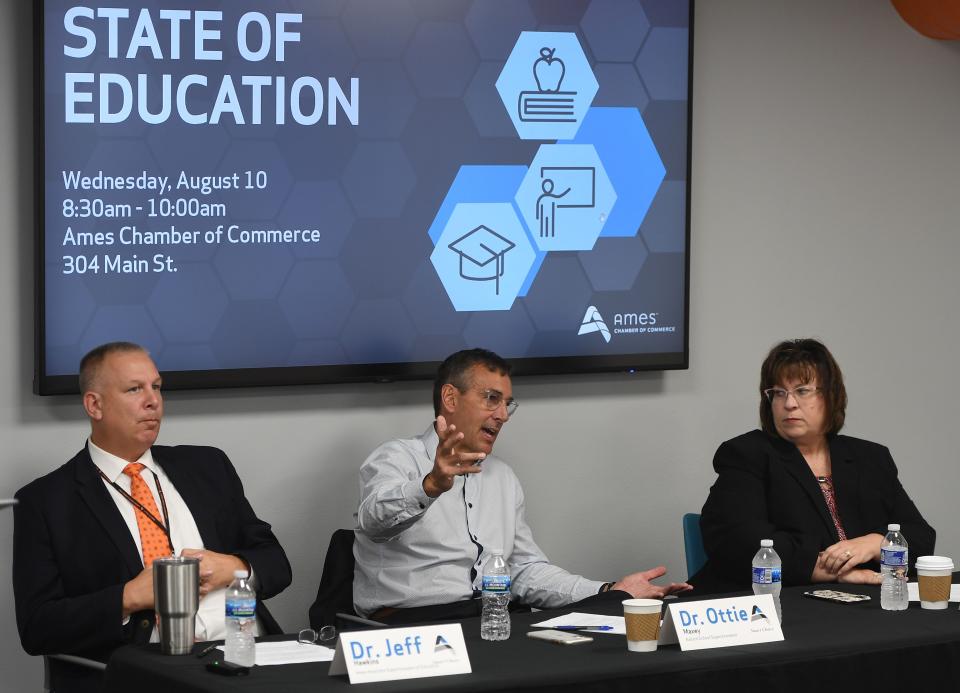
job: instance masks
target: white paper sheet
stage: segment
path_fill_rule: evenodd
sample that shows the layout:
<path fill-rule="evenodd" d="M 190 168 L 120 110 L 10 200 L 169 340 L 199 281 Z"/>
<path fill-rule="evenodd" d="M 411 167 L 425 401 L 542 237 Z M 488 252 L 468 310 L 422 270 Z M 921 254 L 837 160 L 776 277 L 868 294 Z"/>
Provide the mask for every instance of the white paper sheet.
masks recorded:
<path fill-rule="evenodd" d="M 260 666 L 332 661 L 334 654 L 334 649 L 313 644 L 303 644 L 296 641 L 283 641 L 279 642 L 270 642 L 256 643 L 255 660 L 256 665 Z M 216 649 L 223 651 L 225 647 L 221 646 Z"/>
<path fill-rule="evenodd" d="M 531 624 L 535 627 L 542 627 L 549 628 L 572 625 L 577 626 L 611 626 L 611 630 L 597 631 L 587 631 L 592 633 L 626 635 L 624 618 L 620 616 L 610 616 L 573 612 L 567 615 L 559 616 L 539 623 Z"/>

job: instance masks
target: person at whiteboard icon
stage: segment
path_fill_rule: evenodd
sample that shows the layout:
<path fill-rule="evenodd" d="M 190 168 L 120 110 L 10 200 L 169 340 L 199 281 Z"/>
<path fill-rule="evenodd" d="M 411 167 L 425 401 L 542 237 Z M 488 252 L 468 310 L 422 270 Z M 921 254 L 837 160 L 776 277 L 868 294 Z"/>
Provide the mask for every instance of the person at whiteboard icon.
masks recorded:
<path fill-rule="evenodd" d="M 571 188 L 568 188 L 561 193 L 554 193 L 554 183 L 552 179 L 547 178 L 542 181 L 542 193 L 537 200 L 536 218 L 539 222 L 539 234 L 541 238 L 551 237 L 555 237 L 555 218 L 557 201 L 570 192 Z"/>

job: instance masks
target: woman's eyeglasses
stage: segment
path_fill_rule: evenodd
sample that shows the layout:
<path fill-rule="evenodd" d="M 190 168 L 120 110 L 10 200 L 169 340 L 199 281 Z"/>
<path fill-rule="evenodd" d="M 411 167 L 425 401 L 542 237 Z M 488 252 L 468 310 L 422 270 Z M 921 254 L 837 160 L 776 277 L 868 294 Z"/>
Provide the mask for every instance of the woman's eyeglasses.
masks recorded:
<path fill-rule="evenodd" d="M 797 401 L 808 400 L 821 390 L 817 387 L 803 385 L 791 390 L 780 388 L 770 388 L 763 390 L 763 394 L 765 395 L 769 402 L 785 402 L 790 395 L 793 395 Z"/>

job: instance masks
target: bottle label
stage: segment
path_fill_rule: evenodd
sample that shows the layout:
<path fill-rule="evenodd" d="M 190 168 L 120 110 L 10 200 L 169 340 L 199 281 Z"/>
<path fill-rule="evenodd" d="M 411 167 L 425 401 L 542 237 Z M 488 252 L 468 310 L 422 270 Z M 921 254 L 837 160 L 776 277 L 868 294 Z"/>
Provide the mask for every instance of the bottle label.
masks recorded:
<path fill-rule="evenodd" d="M 244 598 L 240 599 L 227 599 L 225 606 L 225 614 L 227 618 L 250 619 L 254 618 L 255 614 L 256 602 L 256 598 Z"/>
<path fill-rule="evenodd" d="M 881 563 L 886 566 L 891 567 L 906 567 L 908 560 L 908 549 L 881 548 Z"/>
<path fill-rule="evenodd" d="M 511 575 L 484 575 L 482 578 L 482 589 L 484 592 L 505 593 L 509 593 L 511 586 Z"/>
<path fill-rule="evenodd" d="M 755 584 L 766 584 L 781 583 L 781 568 L 771 568 L 753 567 L 752 572 L 752 582 Z"/>

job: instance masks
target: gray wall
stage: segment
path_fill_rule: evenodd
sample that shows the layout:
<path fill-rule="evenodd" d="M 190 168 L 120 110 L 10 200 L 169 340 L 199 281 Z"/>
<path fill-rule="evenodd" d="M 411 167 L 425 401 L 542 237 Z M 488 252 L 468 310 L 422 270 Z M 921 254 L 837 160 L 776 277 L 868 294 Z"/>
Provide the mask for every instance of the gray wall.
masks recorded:
<path fill-rule="evenodd" d="M 953 434 L 957 427 L 957 318 L 960 199 L 960 42 L 942 44 L 914 34 L 885 0 L 700 0 L 696 15 L 691 293 L 691 366 L 688 371 L 656 374 L 520 379 L 514 389 L 523 406 L 497 445 L 527 486 L 530 521 L 544 550 L 560 565 L 610 580 L 629 570 L 664 563 L 674 578 L 684 578 L 680 514 L 700 507 L 712 480 L 710 457 L 719 442 L 755 426 L 758 363 L 778 338 L 813 334 L 826 340 L 845 370 L 850 397 L 847 433 L 888 443 L 900 465 L 904 483 L 939 534 L 938 551 L 960 559 L 960 533 L 951 522 L 960 473 Z M 304 624 L 331 529 L 351 525 L 357 468 L 367 452 L 384 438 L 421 431 L 431 416 L 426 383 L 168 394 L 162 442 L 210 443 L 230 452 L 258 512 L 273 523 L 294 567 L 294 584 L 271 605 L 288 630 Z M 0 341 L 0 498 L 63 461 L 82 445 L 87 428 L 77 401 L 32 396 L 32 51 L 27 1 L 0 0 L 0 166 L 0 314 L 6 318 Z M 16 632 L 10 583 L 0 585 L 0 665 L 6 690 L 38 690 L 41 664 L 21 653 Z M 0 516 L 0 562 L 9 562 L 13 519 L 8 511 Z"/>

